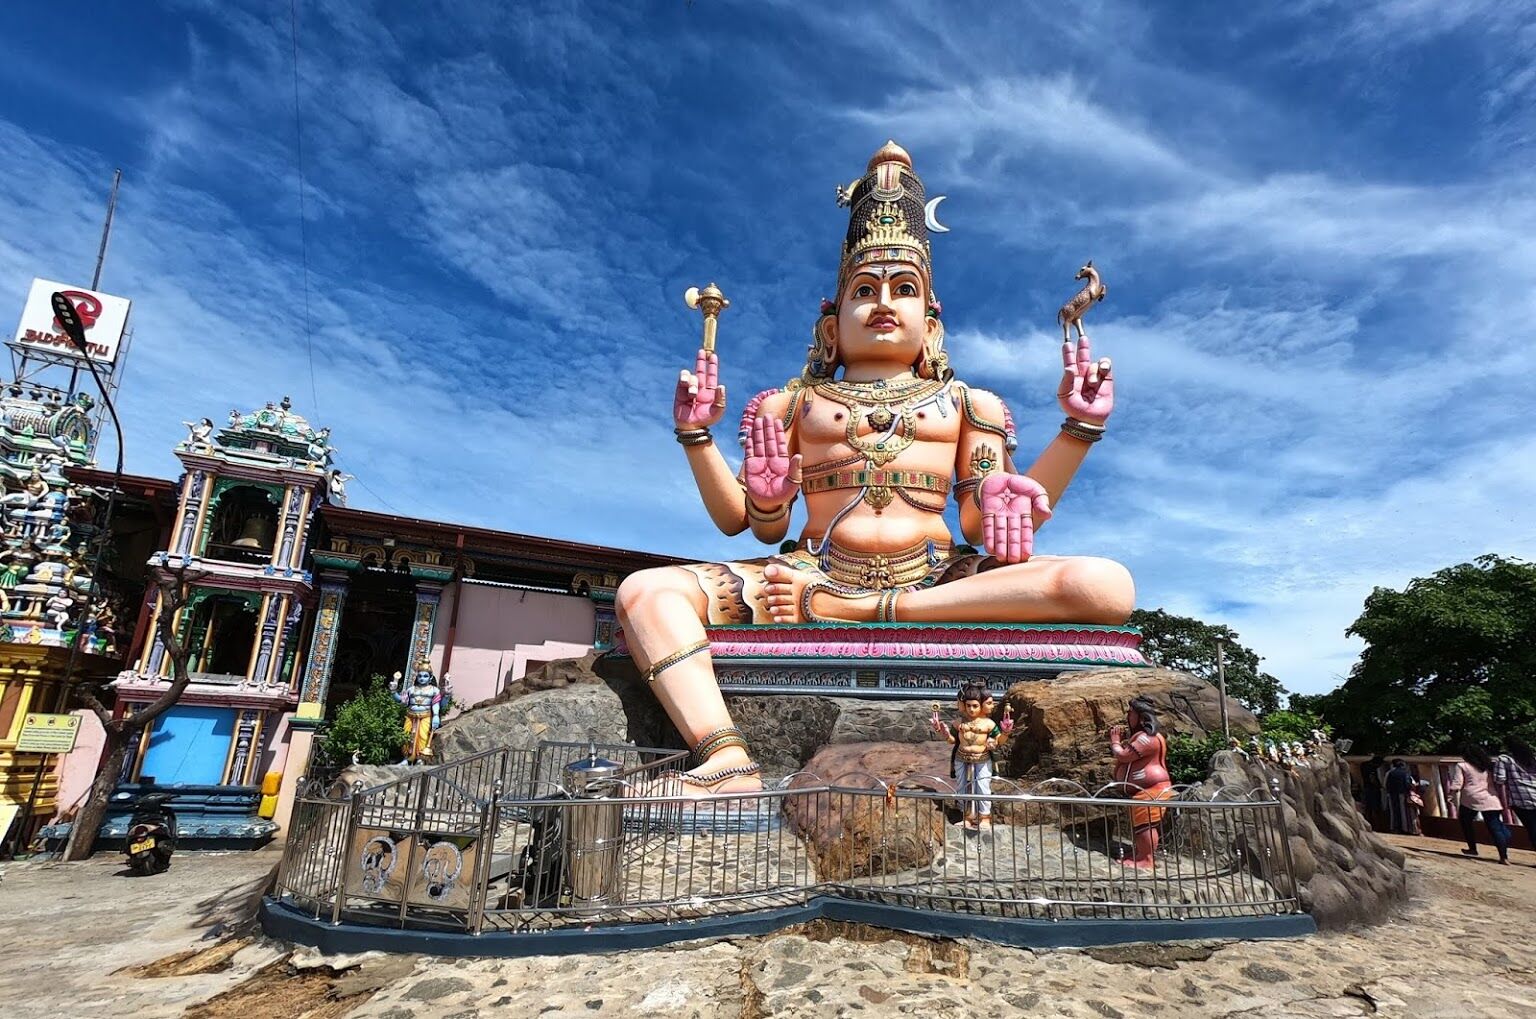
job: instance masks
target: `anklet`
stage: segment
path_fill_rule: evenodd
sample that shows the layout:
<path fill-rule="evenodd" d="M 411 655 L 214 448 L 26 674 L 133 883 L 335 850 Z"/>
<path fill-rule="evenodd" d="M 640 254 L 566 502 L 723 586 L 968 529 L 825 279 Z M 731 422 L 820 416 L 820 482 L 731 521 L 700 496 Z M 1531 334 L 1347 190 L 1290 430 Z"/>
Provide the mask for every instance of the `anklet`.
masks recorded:
<path fill-rule="evenodd" d="M 699 741 L 692 750 L 695 758 L 701 765 L 721 750 L 731 746 L 738 746 L 744 749 L 748 748 L 748 743 L 739 729 L 733 726 L 727 726 L 716 730 Z"/>
<path fill-rule="evenodd" d="M 647 683 L 653 683 L 661 672 L 701 652 L 707 652 L 710 648 L 710 641 L 706 639 L 672 653 L 653 665 L 646 674 Z"/>
<path fill-rule="evenodd" d="M 724 768 L 698 775 L 691 775 L 683 772 L 679 777 L 684 784 L 704 788 L 708 788 L 717 785 L 730 778 L 751 776 L 759 774 L 762 768 L 754 762 L 749 764 Z"/>

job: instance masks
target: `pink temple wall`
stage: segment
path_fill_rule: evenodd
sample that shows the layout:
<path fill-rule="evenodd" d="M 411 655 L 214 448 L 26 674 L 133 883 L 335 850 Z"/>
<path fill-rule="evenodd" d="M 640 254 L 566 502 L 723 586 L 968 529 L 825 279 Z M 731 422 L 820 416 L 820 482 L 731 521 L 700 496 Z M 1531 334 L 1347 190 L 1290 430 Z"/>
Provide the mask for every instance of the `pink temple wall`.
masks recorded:
<path fill-rule="evenodd" d="M 449 669 L 455 699 L 469 706 L 493 696 L 513 679 L 520 678 L 528 664 L 555 658 L 579 656 L 592 645 L 596 607 L 585 597 L 470 583 L 449 585 L 444 591 L 435 629 L 431 659 L 435 669 L 440 670 L 456 600 L 463 594 Z"/>
<path fill-rule="evenodd" d="M 73 817 L 93 783 L 105 743 L 105 730 L 94 712 L 86 709 L 78 709 L 70 713 L 82 718 L 74 749 L 64 756 L 60 764 L 59 787 L 55 821 Z"/>

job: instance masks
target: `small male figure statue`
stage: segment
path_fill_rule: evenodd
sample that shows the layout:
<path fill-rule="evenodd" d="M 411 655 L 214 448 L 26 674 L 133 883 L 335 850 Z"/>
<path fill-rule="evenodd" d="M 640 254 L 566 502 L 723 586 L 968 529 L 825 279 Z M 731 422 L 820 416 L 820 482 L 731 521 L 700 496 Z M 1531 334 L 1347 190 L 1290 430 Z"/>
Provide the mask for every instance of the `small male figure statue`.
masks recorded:
<path fill-rule="evenodd" d="M 953 745 L 952 770 L 960 795 L 990 796 L 992 777 L 992 753 L 1011 733 L 1013 726 L 1011 708 L 1006 709 L 1001 725 L 992 720 L 993 697 L 983 685 L 973 683 L 962 686 L 957 695 L 958 720 L 953 729 L 939 719 L 939 705 L 933 704 L 932 728 Z M 991 830 L 991 805 L 990 799 L 973 799 L 966 803 L 965 827 L 967 831 Z"/>
<path fill-rule="evenodd" d="M 1136 787 L 1135 800 L 1159 801 L 1172 797 L 1171 783 L 1166 764 L 1166 739 L 1160 732 L 1153 701 L 1138 696 L 1129 702 L 1126 724 L 1111 727 L 1109 734 L 1115 764 L 1115 781 Z M 1121 862 L 1141 869 L 1153 867 L 1164 808 L 1156 806 L 1131 807 L 1134 847 L 1133 856 Z M 1127 741 L 1126 734 L 1128 729 L 1134 734 Z"/>
<path fill-rule="evenodd" d="M 433 733 L 439 728 L 442 693 L 428 662 L 424 659 L 417 664 L 410 686 L 405 686 L 401 672 L 394 675 L 397 686 L 395 697 L 407 709 L 403 727 L 405 741 L 403 745 L 404 763 L 410 764 L 425 763 L 432 758 L 431 742 Z"/>

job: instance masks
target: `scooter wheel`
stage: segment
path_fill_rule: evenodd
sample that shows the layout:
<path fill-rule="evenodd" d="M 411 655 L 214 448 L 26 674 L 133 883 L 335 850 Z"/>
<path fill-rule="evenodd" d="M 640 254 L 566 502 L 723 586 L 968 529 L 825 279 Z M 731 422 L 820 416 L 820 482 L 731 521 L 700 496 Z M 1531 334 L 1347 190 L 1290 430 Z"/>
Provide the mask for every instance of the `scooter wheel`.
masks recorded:
<path fill-rule="evenodd" d="M 129 858 L 130 869 L 136 874 L 142 876 L 148 876 L 157 872 L 155 858 L 150 852 Z"/>
<path fill-rule="evenodd" d="M 157 854 L 152 857 L 150 873 L 157 874 L 162 873 L 168 870 L 171 862 L 171 858 L 169 854 L 162 856 Z"/>

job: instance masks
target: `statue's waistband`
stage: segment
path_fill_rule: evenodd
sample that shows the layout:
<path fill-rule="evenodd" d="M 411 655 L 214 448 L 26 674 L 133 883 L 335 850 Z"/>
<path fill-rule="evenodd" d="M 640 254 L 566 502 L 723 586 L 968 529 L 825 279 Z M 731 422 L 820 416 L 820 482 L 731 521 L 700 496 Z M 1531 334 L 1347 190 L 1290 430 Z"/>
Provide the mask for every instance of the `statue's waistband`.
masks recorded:
<path fill-rule="evenodd" d="M 886 590 L 918 584 L 929 578 L 948 563 L 953 553 L 953 542 L 926 539 L 914 545 L 890 552 L 865 552 L 849 549 L 826 539 L 816 544 L 815 553 L 820 569 L 833 581 L 868 590 Z M 803 541 L 800 546 L 810 552 L 809 543 Z"/>
<path fill-rule="evenodd" d="M 806 476 L 802 486 L 804 493 L 813 493 L 854 488 L 889 489 L 917 489 L 947 495 L 951 486 L 950 477 L 921 471 L 878 469 L 857 469 L 853 470 L 840 470 L 816 476 Z"/>

